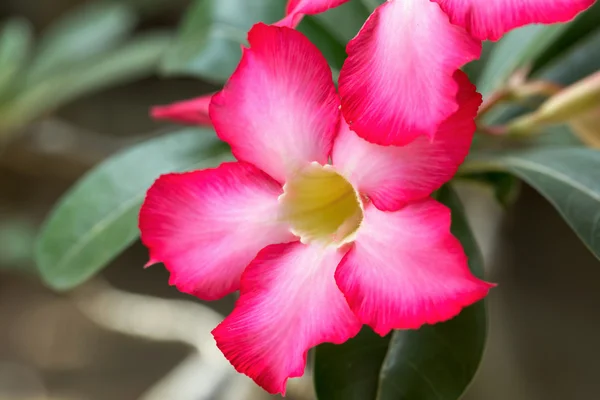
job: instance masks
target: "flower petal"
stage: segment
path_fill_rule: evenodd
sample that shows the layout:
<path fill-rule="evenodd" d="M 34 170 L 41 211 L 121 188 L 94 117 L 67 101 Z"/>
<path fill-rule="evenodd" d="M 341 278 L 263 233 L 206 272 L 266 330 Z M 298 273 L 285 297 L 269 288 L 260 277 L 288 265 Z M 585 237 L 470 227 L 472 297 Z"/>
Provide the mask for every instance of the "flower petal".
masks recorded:
<path fill-rule="evenodd" d="M 294 29 L 300 22 L 303 16 L 307 14 L 311 15 L 321 13 L 327 11 L 328 9 L 336 7 L 350 0 L 289 0 L 286 9 L 286 17 L 274 25 L 281 26 L 286 26 Z"/>
<path fill-rule="evenodd" d="M 447 320 L 457 315 L 463 308 L 485 297 L 492 285 L 475 278 L 468 269 L 467 258 L 458 240 L 450 232 L 450 210 L 434 200 L 427 199 L 394 212 L 383 212 L 374 207 L 366 207 L 363 225 L 359 228 L 354 246 L 346 255 L 336 271 L 335 278 L 354 312 L 362 322 L 369 325 L 382 337 L 392 329 L 415 329 L 426 323 L 431 324 Z"/>
<path fill-rule="evenodd" d="M 240 295 L 234 310 L 213 332 L 218 346 L 237 370 L 249 376 L 270 393 L 285 393 L 286 378 L 302 376 L 305 367 L 307 351 L 313 346 L 325 342 L 342 343 L 357 334 L 361 325 L 353 314 L 334 280 L 334 272 L 344 252 L 331 247 L 327 248 L 314 245 L 309 246 L 296 242 L 288 244 L 269 246 L 260 253 L 243 274 Z"/>
<path fill-rule="evenodd" d="M 151 111 L 151 115 L 154 119 L 167 120 L 179 123 L 204 126 L 212 126 L 212 123 L 209 117 L 209 105 L 213 94 L 208 95 L 167 105 L 153 107 Z"/>
<path fill-rule="evenodd" d="M 289 242 L 294 239 L 287 226 L 277 221 L 278 196 L 283 192 L 280 185 L 254 166 L 244 163 L 224 163 L 219 168 L 179 174 L 162 175 L 149 190 L 140 212 L 140 228 L 142 241 L 150 249 L 150 262 L 163 262 L 171 274 L 170 283 L 183 292 L 191 294 L 205 300 L 215 300 L 238 289 L 241 275 L 244 269 L 262 248 L 273 243 Z"/>
<path fill-rule="evenodd" d="M 325 165 L 329 156 L 339 120 L 339 102 L 332 79 L 331 71 L 326 61 L 315 46 L 302 34 L 290 28 L 256 24 L 247 37 L 252 48 L 244 50 L 240 64 L 223 90 L 213 97 L 210 107 L 210 115 L 219 137 L 231 145 L 233 154 L 240 160 L 252 163 L 282 183 L 285 178 L 307 163 L 313 160 Z"/>
<path fill-rule="evenodd" d="M 359 137 L 348 128 L 347 124 L 342 123 L 334 145 L 332 156 L 333 164 L 338 172 L 344 176 L 362 194 L 367 196 L 378 209 L 388 211 L 395 211 L 412 201 L 427 197 L 453 176 L 468 153 L 476 127 L 474 120 L 481 102 L 481 96 L 462 71 L 456 71 L 455 80 L 460 87 L 456 99 L 460 108 L 442 123 L 436 133 L 433 142 L 422 135 L 403 147 L 389 146 L 382 146 L 370 143 Z"/>
<path fill-rule="evenodd" d="M 452 23 L 465 27 L 473 36 L 481 40 L 497 40 L 505 33 L 514 28 L 534 23 L 541 23 L 548 24 L 569 21 L 579 13 L 592 5 L 595 0 L 432 0 L 437 2 L 450 17 Z"/>
<path fill-rule="evenodd" d="M 470 37 L 463 28 L 450 24 L 447 16 L 436 3 L 426 0 L 389 0 L 374 11 L 359 33 L 347 46 L 348 57 L 340 73 L 339 89 L 342 100 L 342 112 L 351 129 L 370 142 L 382 145 L 404 145 L 423 134 L 432 138 L 442 122 L 458 109 L 456 98 L 458 86 L 453 77 L 454 72 L 463 65 L 479 57 L 482 43 Z"/>

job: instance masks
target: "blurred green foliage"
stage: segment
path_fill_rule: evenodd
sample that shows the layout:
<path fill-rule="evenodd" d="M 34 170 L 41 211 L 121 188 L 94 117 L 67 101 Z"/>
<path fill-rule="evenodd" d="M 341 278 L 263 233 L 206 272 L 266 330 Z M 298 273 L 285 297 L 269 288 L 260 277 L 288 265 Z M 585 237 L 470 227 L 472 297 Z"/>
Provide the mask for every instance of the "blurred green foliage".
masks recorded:
<path fill-rule="evenodd" d="M 125 3 L 106 2 L 86 4 L 66 15 L 43 32 L 39 40 L 34 44 L 31 25 L 21 19 L 13 19 L 5 22 L 0 33 L 0 138 L 16 132 L 34 119 L 52 111 L 64 104 L 77 98 L 108 87 L 152 75 L 171 40 L 170 32 L 159 31 L 133 35 L 138 20 L 135 11 Z"/>

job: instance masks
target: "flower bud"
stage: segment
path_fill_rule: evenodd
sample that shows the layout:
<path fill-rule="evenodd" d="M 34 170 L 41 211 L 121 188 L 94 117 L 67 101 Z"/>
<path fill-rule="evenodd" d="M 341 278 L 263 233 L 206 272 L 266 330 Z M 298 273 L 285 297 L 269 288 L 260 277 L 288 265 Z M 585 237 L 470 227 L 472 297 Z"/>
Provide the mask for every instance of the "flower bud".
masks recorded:
<path fill-rule="evenodd" d="M 572 130 L 579 138 L 583 142 L 589 146 L 600 149 L 600 106 L 595 108 L 575 118 L 568 123 Z"/>
<path fill-rule="evenodd" d="M 534 132 L 544 125 L 559 123 L 575 120 L 586 115 L 600 106 L 600 71 L 566 88 L 543 103 L 537 111 L 518 118 L 508 125 L 507 132 L 512 135 L 526 135 Z"/>
<path fill-rule="evenodd" d="M 557 123 L 570 120 L 589 111 L 590 110 L 600 106 L 600 72 L 598 72 L 568 87 L 545 102 L 536 113 L 539 121 L 546 123 Z"/>

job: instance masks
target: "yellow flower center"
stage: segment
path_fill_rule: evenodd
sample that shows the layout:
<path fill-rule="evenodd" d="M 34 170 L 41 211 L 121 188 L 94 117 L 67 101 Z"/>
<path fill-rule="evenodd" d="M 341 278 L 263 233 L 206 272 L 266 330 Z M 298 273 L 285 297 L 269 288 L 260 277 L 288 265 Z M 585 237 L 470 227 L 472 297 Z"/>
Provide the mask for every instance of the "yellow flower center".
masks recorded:
<path fill-rule="evenodd" d="M 362 205 L 359 196 L 350 183 L 329 165 L 323 166 L 317 163 L 312 163 L 299 172 L 283 186 L 284 192 L 280 197 L 282 216 L 290 225 L 293 233 L 298 236 L 303 243 L 318 242 L 326 245 L 333 244 L 340 246 L 353 240 L 354 235 L 363 219 Z"/>

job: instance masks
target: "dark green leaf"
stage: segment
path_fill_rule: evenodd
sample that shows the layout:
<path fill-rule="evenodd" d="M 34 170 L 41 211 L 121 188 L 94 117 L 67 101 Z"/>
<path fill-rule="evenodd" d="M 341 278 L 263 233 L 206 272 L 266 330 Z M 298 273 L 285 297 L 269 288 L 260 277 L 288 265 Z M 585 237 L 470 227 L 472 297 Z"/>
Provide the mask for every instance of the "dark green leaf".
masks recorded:
<path fill-rule="evenodd" d="M 487 325 L 484 304 L 480 302 L 463 310 L 460 315 L 449 321 L 434 325 L 427 325 L 418 330 L 394 331 L 384 363 L 383 363 L 377 400 L 458 400 L 473 378 L 478 368 L 484 349 Z M 452 209 L 452 232 L 460 240 L 469 259 L 469 266 L 474 274 L 481 278 L 483 274 L 483 264 L 482 257 L 465 217 L 462 205 L 454 192 L 448 187 L 444 187 L 438 193 L 437 199 Z"/>
<path fill-rule="evenodd" d="M 297 29 L 307 36 L 311 42 L 315 44 L 323 54 L 331 66 L 338 71 L 340 70 L 346 57 L 345 48 L 344 44 L 335 38 L 312 16 L 304 17 Z"/>
<path fill-rule="evenodd" d="M 273 23 L 284 16 L 285 1 L 259 0 L 196 0 L 186 14 L 177 37 L 164 58 L 161 69 L 166 75 L 191 75 L 219 82 L 225 81 L 232 74 L 238 63 L 241 55 L 240 44 L 246 43 L 247 31 L 257 22 Z"/>
<path fill-rule="evenodd" d="M 356 337 L 340 345 L 322 344 L 316 348 L 314 363 L 314 379 L 317 396 L 319 400 L 372 400 L 376 399 L 379 382 L 379 373 L 388 348 L 390 336 L 383 338 L 376 334 L 370 329 L 365 327 Z"/>
<path fill-rule="evenodd" d="M 600 28 L 598 21 L 600 21 L 600 2 L 596 2 L 592 7 L 578 16 L 573 22 L 569 23 L 567 27 L 545 52 L 536 59 L 533 69 L 533 73 L 550 62 L 558 58 L 562 57 L 565 52 L 588 36 L 592 34 Z"/>
<path fill-rule="evenodd" d="M 493 48 L 488 61 L 485 66 L 477 83 L 478 90 L 485 96 L 504 84 L 508 78 L 517 68 L 522 67 L 533 62 L 543 51 L 549 47 L 556 38 L 565 30 L 568 25 L 564 24 L 556 24 L 554 25 L 531 25 L 511 31 L 504 36 Z"/>
<path fill-rule="evenodd" d="M 138 37 L 116 50 L 68 66 L 39 83 L 23 88 L 23 92 L 11 103 L 9 108 L 3 112 L 3 118 L 0 122 L 0 129 L 10 130 L 20 126 L 43 113 L 54 109 L 78 97 L 116 84 L 143 78 L 152 74 L 156 66 L 169 44 L 171 39 L 169 35 L 161 33 L 154 33 Z"/>
<path fill-rule="evenodd" d="M 214 167 L 230 156 L 225 146 L 206 130 L 189 129 L 144 142 L 110 158 L 85 176 L 61 199 L 49 216 L 39 236 L 36 248 L 36 259 L 41 276 L 50 287 L 60 290 L 70 289 L 84 281 L 100 270 L 138 237 L 137 215 L 147 189 L 159 175 L 170 172 Z"/>
<path fill-rule="evenodd" d="M 346 3 L 322 13 L 315 15 L 314 18 L 344 46 L 357 34 L 364 23 L 369 16 L 369 11 L 360 0 L 352 0 Z"/>
<path fill-rule="evenodd" d="M 499 153 L 477 153 L 472 155 L 462 169 L 462 173 L 492 171 L 507 171 L 519 177 L 541 193 L 553 205 L 591 251 L 600 259 L 600 152 L 596 150 L 575 147 L 571 148 L 534 149 Z"/>
<path fill-rule="evenodd" d="M 496 44 L 496 42 L 484 41 L 482 45 L 482 52 L 480 58 L 469 63 L 462 67 L 462 69 L 468 76 L 472 82 L 479 82 L 480 78 L 482 74 L 485 69 L 491 55 Z"/>
<path fill-rule="evenodd" d="M 0 31 L 0 96 L 1 98 L 12 85 L 16 77 L 23 67 L 28 57 L 32 39 L 32 30 L 31 26 L 26 20 L 20 19 L 12 19 L 7 22 Z"/>
<path fill-rule="evenodd" d="M 132 10 L 123 4 L 103 2 L 86 4 L 61 19 L 44 34 L 38 49 L 37 54 L 28 72 L 28 82 L 33 83 L 44 79 L 49 75 L 73 62 L 77 62 L 111 49 L 122 42 L 133 29 L 136 23 L 136 17 Z"/>
<path fill-rule="evenodd" d="M 600 28 L 597 31 L 572 47 L 560 57 L 540 70 L 535 76 L 565 85 L 571 84 L 599 70 L 600 70 Z"/>

